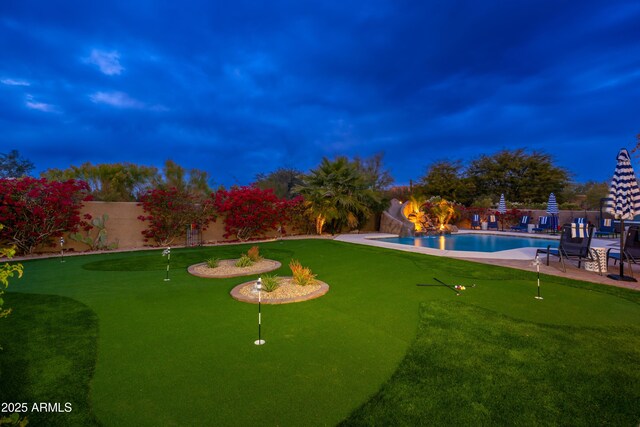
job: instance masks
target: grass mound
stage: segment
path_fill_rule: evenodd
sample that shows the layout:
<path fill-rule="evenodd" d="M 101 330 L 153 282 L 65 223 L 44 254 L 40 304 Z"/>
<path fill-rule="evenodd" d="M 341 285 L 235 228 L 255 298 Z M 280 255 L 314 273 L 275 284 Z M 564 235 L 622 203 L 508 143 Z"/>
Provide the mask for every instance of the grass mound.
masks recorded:
<path fill-rule="evenodd" d="M 579 328 L 567 326 L 552 326 L 517 320 L 488 310 L 467 305 L 459 301 L 442 301 L 421 304 L 421 320 L 418 335 L 396 372 L 376 395 L 344 421 L 341 425 L 419 425 L 424 422 L 434 425 L 637 425 L 640 402 L 640 370 L 633 368 L 640 359 L 640 330 L 612 328 Z"/>
<path fill-rule="evenodd" d="M 5 349 L 0 352 L 0 402 L 28 402 L 29 411 L 26 415 L 30 425 L 80 425 L 85 426 L 98 425 L 92 409 L 89 397 L 90 383 L 94 371 L 97 355 L 98 320 L 94 312 L 87 306 L 69 298 L 52 295 L 6 293 L 6 304 L 14 310 L 9 317 L 0 321 L 0 344 Z M 71 404 L 71 412 L 35 412 L 31 410 L 33 403 L 59 403 L 63 411 L 67 402 Z"/>

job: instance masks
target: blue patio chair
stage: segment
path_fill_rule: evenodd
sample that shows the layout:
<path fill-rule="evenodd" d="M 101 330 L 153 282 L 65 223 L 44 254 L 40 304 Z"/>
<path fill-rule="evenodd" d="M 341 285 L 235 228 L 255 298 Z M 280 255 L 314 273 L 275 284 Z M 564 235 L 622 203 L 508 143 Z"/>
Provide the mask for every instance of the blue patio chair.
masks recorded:
<path fill-rule="evenodd" d="M 627 229 L 622 254 L 622 262 L 627 261 L 629 264 L 629 269 L 631 272 L 631 277 L 633 277 L 633 271 L 631 267 L 632 263 L 636 264 L 640 263 L 640 226 L 631 226 Z M 619 249 L 611 248 L 607 250 L 607 266 L 610 258 L 614 260 L 614 265 L 621 260 L 621 255 Z"/>
<path fill-rule="evenodd" d="M 533 229 L 534 232 L 539 233 L 545 231 L 549 231 L 551 230 L 552 220 L 551 222 L 551 217 L 547 216 L 541 216 L 538 221 L 538 225 L 534 228 Z"/>
<path fill-rule="evenodd" d="M 588 222 L 586 218 L 580 217 L 578 217 L 573 219 L 573 223 L 578 224 L 587 224 Z"/>
<path fill-rule="evenodd" d="M 511 226 L 511 230 L 514 231 L 528 231 L 528 226 L 530 218 L 528 215 L 524 215 L 521 219 L 519 224 L 514 226 Z"/>
<path fill-rule="evenodd" d="M 472 229 L 477 228 L 481 228 L 480 219 L 480 215 L 478 214 L 473 214 L 472 217 L 471 223 L 471 227 Z"/>
<path fill-rule="evenodd" d="M 614 226 L 612 219 L 602 219 L 600 222 L 600 227 L 595 233 L 595 237 L 600 237 L 609 236 L 616 237 L 617 233 Z"/>
<path fill-rule="evenodd" d="M 488 230 L 490 229 L 494 229 L 497 231 L 499 227 L 497 217 L 494 215 L 489 215 L 488 220 Z"/>
<path fill-rule="evenodd" d="M 546 254 L 546 265 L 549 265 L 549 259 L 551 255 L 558 257 L 562 265 L 564 273 L 566 270 L 564 259 L 576 261 L 579 269 L 582 261 L 599 261 L 590 250 L 592 235 L 593 237 L 593 225 L 571 223 L 563 225 L 559 244 L 557 248 L 552 248 L 550 244 L 546 249 L 538 249 L 535 254 Z M 598 271 L 602 276 L 602 270 Z M 599 270 L 601 264 L 598 262 Z"/>

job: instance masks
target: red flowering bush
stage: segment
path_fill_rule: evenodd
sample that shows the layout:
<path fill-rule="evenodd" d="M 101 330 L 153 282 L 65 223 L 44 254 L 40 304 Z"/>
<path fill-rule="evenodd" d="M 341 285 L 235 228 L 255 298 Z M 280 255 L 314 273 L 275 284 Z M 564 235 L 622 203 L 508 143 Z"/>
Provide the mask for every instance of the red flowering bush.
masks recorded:
<path fill-rule="evenodd" d="M 290 207 L 294 202 L 278 198 L 271 189 L 262 189 L 252 186 L 244 186 L 242 187 L 235 187 L 228 191 L 223 189 L 216 192 L 214 196 L 214 204 L 217 211 L 225 216 L 225 239 L 233 236 L 242 241 L 252 238 L 264 236 L 265 232 L 279 230 L 284 233 L 284 227 L 288 222 L 290 217 L 289 212 Z"/>
<path fill-rule="evenodd" d="M 7 241 L 15 245 L 19 252 L 23 254 L 30 254 L 37 246 L 45 244 L 56 245 L 54 239 L 60 237 L 66 232 L 76 232 L 81 227 L 90 226 L 79 216 L 83 201 L 88 199 L 89 186 L 83 181 L 71 180 L 62 182 L 26 177 L 17 179 L 0 179 L 0 222 L 6 226 L 0 233 L 0 240 Z"/>
<path fill-rule="evenodd" d="M 159 246 L 172 244 L 177 238 L 186 236 L 186 230 L 192 224 L 198 224 L 202 230 L 205 230 L 209 222 L 215 221 L 215 211 L 211 200 L 174 187 L 164 189 L 155 189 L 147 191 L 140 199 L 140 204 L 146 214 L 137 218 L 144 222 L 148 222 L 148 228 L 142 231 L 145 241 L 153 240 Z"/>

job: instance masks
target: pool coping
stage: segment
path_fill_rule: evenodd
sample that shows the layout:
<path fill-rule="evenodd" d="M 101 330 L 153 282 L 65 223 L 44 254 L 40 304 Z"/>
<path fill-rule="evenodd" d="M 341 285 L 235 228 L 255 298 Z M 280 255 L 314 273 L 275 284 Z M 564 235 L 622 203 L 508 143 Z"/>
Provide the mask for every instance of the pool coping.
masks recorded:
<path fill-rule="evenodd" d="M 457 258 L 492 259 L 519 260 L 532 260 L 538 248 L 532 247 L 521 248 L 492 252 L 443 250 L 431 248 L 419 247 L 379 241 L 378 239 L 393 237 L 399 237 L 395 234 L 383 233 L 376 233 L 354 234 L 343 234 L 336 237 L 334 240 L 357 244 L 380 247 L 408 252 L 419 253 L 430 255 Z M 559 240 L 559 235 L 555 236 L 546 234 L 536 234 L 517 232 L 511 232 L 507 231 L 503 232 L 472 230 L 460 230 L 457 234 L 478 234 L 508 236 L 549 239 Z M 620 240 L 610 239 L 602 239 L 592 238 L 591 247 L 618 247 Z"/>

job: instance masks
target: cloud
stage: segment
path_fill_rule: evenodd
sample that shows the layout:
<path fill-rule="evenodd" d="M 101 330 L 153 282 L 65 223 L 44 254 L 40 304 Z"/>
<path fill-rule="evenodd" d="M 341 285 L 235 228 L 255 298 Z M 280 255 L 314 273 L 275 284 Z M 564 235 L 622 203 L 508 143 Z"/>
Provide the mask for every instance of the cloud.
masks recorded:
<path fill-rule="evenodd" d="M 146 106 L 144 103 L 133 98 L 132 98 L 126 93 L 117 91 L 113 92 L 103 92 L 99 91 L 99 92 L 94 93 L 89 96 L 92 102 L 99 104 L 105 104 L 113 106 L 119 108 L 123 108 L 142 109 Z"/>
<path fill-rule="evenodd" d="M 6 85 L 13 86 L 30 86 L 30 84 L 28 81 L 20 79 L 5 78 L 5 79 L 0 80 L 0 82 Z"/>
<path fill-rule="evenodd" d="M 119 51 L 112 51 L 108 52 L 96 49 L 93 49 L 89 57 L 84 60 L 88 63 L 93 64 L 98 66 L 101 72 L 107 75 L 120 75 L 125 68 L 119 63 L 120 55 Z"/>
<path fill-rule="evenodd" d="M 131 97 L 126 93 L 118 91 L 106 92 L 99 91 L 89 95 L 90 100 L 97 104 L 104 104 L 123 109 L 132 109 L 156 111 L 167 111 L 167 108 L 161 105 L 150 105 Z"/>
<path fill-rule="evenodd" d="M 25 104 L 28 108 L 44 112 L 52 113 L 59 112 L 55 105 L 39 102 L 34 100 L 32 95 L 27 95 L 26 98 Z"/>

